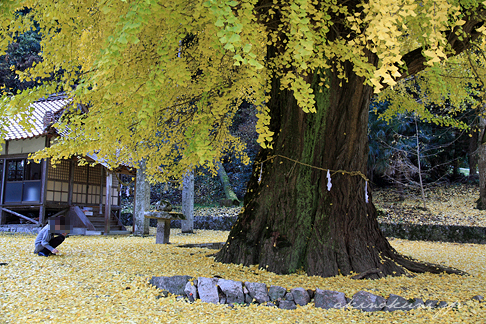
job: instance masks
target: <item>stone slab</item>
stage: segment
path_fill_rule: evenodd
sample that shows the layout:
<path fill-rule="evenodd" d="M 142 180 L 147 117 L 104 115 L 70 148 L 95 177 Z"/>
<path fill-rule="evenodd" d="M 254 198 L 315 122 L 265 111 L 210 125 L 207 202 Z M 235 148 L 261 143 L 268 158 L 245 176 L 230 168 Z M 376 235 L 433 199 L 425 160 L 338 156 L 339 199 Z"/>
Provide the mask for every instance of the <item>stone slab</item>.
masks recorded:
<path fill-rule="evenodd" d="M 186 284 L 184 291 L 185 294 L 189 300 L 189 301 L 193 302 L 198 298 L 197 294 L 197 290 L 196 285 L 192 282 L 188 281 Z"/>
<path fill-rule="evenodd" d="M 198 280 L 197 288 L 197 292 L 201 301 L 211 303 L 218 304 L 220 301 L 217 285 L 218 279 L 216 278 L 211 278 L 199 277 Z"/>
<path fill-rule="evenodd" d="M 267 287 L 264 283 L 250 282 L 245 282 L 245 286 L 248 290 L 249 291 L 249 295 L 259 303 L 264 303 L 270 301 L 270 299 L 268 295 Z"/>
<path fill-rule="evenodd" d="M 386 301 L 386 305 L 384 309 L 384 311 L 388 311 L 388 312 L 400 310 L 401 311 L 408 311 L 414 308 L 414 307 L 413 303 L 406 299 L 398 295 L 392 294 L 391 293 Z"/>
<path fill-rule="evenodd" d="M 271 301 L 280 300 L 278 299 L 283 299 L 285 295 L 287 292 L 286 288 L 279 286 L 273 286 L 273 285 L 269 287 L 268 294 Z"/>
<path fill-rule="evenodd" d="M 298 287 L 300 288 L 295 288 L 290 291 L 292 294 L 294 298 L 294 302 L 298 305 L 303 306 L 307 305 L 310 301 L 310 297 L 307 291 L 303 288 L 302 288 Z"/>
<path fill-rule="evenodd" d="M 351 306 L 354 308 L 359 309 L 363 311 L 370 312 L 383 310 L 386 305 L 386 301 L 383 297 L 375 295 L 369 292 L 365 291 L 359 291 L 353 295 L 351 302 Z"/>
<path fill-rule="evenodd" d="M 326 290 L 322 290 L 317 288 L 314 297 L 314 301 L 315 307 L 326 309 L 336 308 L 339 309 L 345 307 L 347 303 L 347 301 L 344 293 L 336 291 Z"/>
<path fill-rule="evenodd" d="M 223 279 L 218 279 L 217 284 L 224 294 L 225 294 L 226 298 L 226 303 L 231 304 L 236 303 L 241 304 L 245 302 L 245 301 L 242 282 Z"/>
<path fill-rule="evenodd" d="M 185 295 L 185 288 L 187 283 L 194 278 L 190 276 L 184 275 L 183 276 L 161 277 L 152 277 L 149 282 L 151 284 L 155 286 L 160 289 L 165 290 L 175 295 Z"/>
<path fill-rule="evenodd" d="M 282 300 L 280 301 L 279 302 L 279 308 L 282 309 L 292 310 L 297 308 L 296 305 L 293 301 L 286 300 Z"/>

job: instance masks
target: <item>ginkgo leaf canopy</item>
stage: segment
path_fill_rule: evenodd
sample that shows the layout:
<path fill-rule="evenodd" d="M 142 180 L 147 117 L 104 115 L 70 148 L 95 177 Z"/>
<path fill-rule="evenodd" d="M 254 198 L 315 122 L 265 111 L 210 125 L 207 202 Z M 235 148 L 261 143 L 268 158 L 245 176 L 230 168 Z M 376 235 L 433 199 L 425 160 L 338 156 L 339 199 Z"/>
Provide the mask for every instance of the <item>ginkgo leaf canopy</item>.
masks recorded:
<path fill-rule="evenodd" d="M 42 36 L 41 47 L 42 62 L 18 74 L 21 80 L 32 80 L 55 74 L 54 81 L 40 84 L 36 88 L 12 96 L 4 95 L 1 102 L 1 117 L 3 121 L 24 111 L 32 101 L 48 94 L 63 91 L 76 102 L 88 106 L 88 113 L 73 108 L 67 111 L 59 123 L 69 124 L 69 132 L 48 149 L 37 154 L 36 158 L 50 157 L 54 160 L 94 152 L 113 166 L 123 162 L 135 163 L 146 158 L 148 172 L 160 180 L 179 176 L 187 170 L 200 166 L 211 167 L 229 149 L 248 162 L 243 143 L 229 133 L 229 129 L 236 111 L 244 100 L 258 106 L 258 141 L 264 147 L 271 147 L 273 133 L 268 128 L 270 121 L 266 104 L 270 80 L 278 78 L 281 88 L 292 90 L 299 106 L 306 112 L 315 112 L 315 95 L 306 79 L 308 74 L 334 69 L 345 82 L 346 76 L 341 64 L 346 61 L 353 62 L 354 72 L 379 93 L 383 87 L 393 86 L 406 72 L 403 55 L 420 47 L 428 65 L 433 66 L 455 53 L 447 40 L 449 34 L 461 35 L 483 9 L 481 1 L 441 0 L 386 0 L 364 1 L 359 4 L 332 0 L 259 1 L 185 0 L 174 1 L 56 0 L 13 0 L 0 3 L 0 49 L 4 51 L 14 35 L 38 27 Z M 278 53 L 268 55 L 266 45 L 277 45 Z M 379 58 L 378 65 L 368 61 L 369 51 Z M 18 10 L 29 8 L 27 14 L 17 15 Z M 337 25 L 342 32 L 329 34 Z"/>

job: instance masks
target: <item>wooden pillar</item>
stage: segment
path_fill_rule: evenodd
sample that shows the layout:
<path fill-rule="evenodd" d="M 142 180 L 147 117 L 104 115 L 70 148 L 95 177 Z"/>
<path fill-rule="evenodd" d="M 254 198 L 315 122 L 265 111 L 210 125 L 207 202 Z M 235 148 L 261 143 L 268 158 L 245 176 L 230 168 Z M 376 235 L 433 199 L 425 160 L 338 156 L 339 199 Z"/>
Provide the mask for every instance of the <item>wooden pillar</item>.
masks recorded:
<path fill-rule="evenodd" d="M 44 158 L 41 162 L 42 164 L 41 169 L 42 167 L 41 178 L 41 191 L 40 202 L 41 204 L 39 212 L 39 222 L 42 226 L 45 225 L 46 203 L 46 197 L 48 173 L 48 160 Z"/>
<path fill-rule="evenodd" d="M 6 159 L 3 159 L 2 172 L 1 186 L 0 195 L 0 206 L 4 205 L 3 204 L 4 199 L 5 181 L 7 175 L 6 174 Z M 0 225 L 4 224 L 6 221 L 6 216 L 4 211 L 2 210 L 0 210 Z"/>
<path fill-rule="evenodd" d="M 133 197 L 132 214 L 132 233 L 135 233 L 135 209 L 137 202 L 136 191 L 137 193 L 137 183 L 136 174 L 135 176 L 133 193 Z"/>
<path fill-rule="evenodd" d="M 75 161 L 71 159 L 70 161 L 69 170 L 69 178 L 68 205 L 71 207 L 73 204 L 72 200 L 73 200 L 74 181 L 74 173 Z"/>
<path fill-rule="evenodd" d="M 100 186 L 99 209 L 99 215 L 102 215 L 103 213 L 103 184 L 104 170 L 106 170 L 102 167 L 101 166 L 100 173 Z"/>
<path fill-rule="evenodd" d="M 112 174 L 110 171 L 106 170 L 106 187 L 105 208 L 105 227 L 104 234 L 106 235 L 110 233 L 111 203 L 111 194 L 112 178 Z"/>

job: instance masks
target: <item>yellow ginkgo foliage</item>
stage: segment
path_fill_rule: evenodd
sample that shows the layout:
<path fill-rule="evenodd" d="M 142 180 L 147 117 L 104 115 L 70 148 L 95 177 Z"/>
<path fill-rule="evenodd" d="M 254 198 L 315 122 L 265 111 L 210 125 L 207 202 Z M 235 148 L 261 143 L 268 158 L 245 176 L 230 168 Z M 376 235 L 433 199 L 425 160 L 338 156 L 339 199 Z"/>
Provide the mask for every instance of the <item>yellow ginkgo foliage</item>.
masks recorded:
<path fill-rule="evenodd" d="M 485 5 L 483 1 L 461 0 L 378 0 L 366 1 L 330 0 L 182 0 L 178 1 L 138 0 L 11 0 L 0 3 L 0 49 L 4 49 L 16 34 L 37 27 L 42 37 L 42 62 L 18 74 L 20 79 L 36 79 L 54 73 L 53 81 L 12 97 L 4 96 L 1 100 L 0 120 L 24 113 L 30 101 L 54 92 L 65 91 L 74 103 L 56 126 L 66 134 L 49 148 L 35 155 L 36 159 L 49 157 L 53 160 L 94 152 L 112 166 L 122 162 L 135 165 L 144 158 L 148 173 L 156 179 L 180 178 L 189 168 L 210 167 L 229 149 L 248 163 L 243 144 L 230 134 L 229 127 L 242 101 L 253 103 L 258 109 L 257 131 L 262 149 L 257 156 L 245 199 L 244 209 L 217 259 L 229 263 L 258 264 L 278 273 L 294 273 L 302 270 L 311 275 L 330 276 L 379 268 L 383 274 L 400 275 L 409 270 L 441 272 L 443 268 L 420 266 L 398 254 L 389 244 L 379 230 L 366 176 L 369 102 L 374 94 L 396 85 L 398 80 L 417 73 L 463 51 L 484 33 Z M 86 105 L 88 112 L 77 109 L 77 102 Z M 332 189 L 326 185 L 332 177 Z"/>
<path fill-rule="evenodd" d="M 221 152 L 230 149 L 240 153 L 246 162 L 243 144 L 227 132 L 234 113 L 243 99 L 260 106 L 257 128 L 260 134 L 259 143 L 264 146 L 271 145 L 274 132 L 270 131 L 268 109 L 264 107 L 267 75 L 274 72 L 281 77 L 281 87 L 293 90 L 299 106 L 306 112 L 315 112 L 315 93 L 304 77 L 315 70 L 333 67 L 346 79 L 341 62 L 352 61 L 355 72 L 378 92 L 384 85 L 393 86 L 402 75 L 403 55 L 411 49 L 422 46 L 427 65 L 433 65 L 446 57 L 451 49 L 444 31 L 453 30 L 460 35 L 465 10 L 476 8 L 479 4 L 463 4 L 459 1 L 376 0 L 352 6 L 336 1 L 302 1 L 258 3 L 254 1 L 115 1 L 107 0 L 47 1 L 18 0 L 1 3 L 0 45 L 4 50 L 15 34 L 39 26 L 42 37 L 42 62 L 19 74 L 20 80 L 34 79 L 62 71 L 56 80 L 11 98 L 3 97 L 2 117 L 19 115 L 32 100 L 57 91 L 65 91 L 78 102 L 88 105 L 90 113 L 85 115 L 74 109 L 62 122 L 70 124 L 70 133 L 45 154 L 38 154 L 37 158 L 50 156 L 55 159 L 88 152 L 98 152 L 114 166 L 121 161 L 137 161 L 147 157 L 149 172 L 162 180 L 198 165 L 213 166 L 213 161 L 221 156 Z M 266 45 L 282 42 L 286 43 L 281 54 L 265 61 Z M 329 31 L 338 24 L 345 24 L 347 34 L 337 38 L 329 37 Z M 375 53 L 379 59 L 378 65 L 368 61 L 366 50 Z M 15 13 L 24 8 L 30 9 L 27 14 L 20 15 Z M 171 163 L 178 154 L 183 158 L 176 164 Z M 281 23 L 274 26 L 277 16 Z"/>

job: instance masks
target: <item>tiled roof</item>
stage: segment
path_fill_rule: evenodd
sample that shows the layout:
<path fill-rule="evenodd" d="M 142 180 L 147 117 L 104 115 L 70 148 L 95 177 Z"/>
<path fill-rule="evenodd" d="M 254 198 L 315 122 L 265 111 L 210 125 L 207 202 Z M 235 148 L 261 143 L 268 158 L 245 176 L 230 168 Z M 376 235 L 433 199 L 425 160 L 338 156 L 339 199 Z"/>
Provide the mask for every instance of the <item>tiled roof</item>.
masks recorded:
<path fill-rule="evenodd" d="M 25 129 L 15 121 L 11 119 L 9 121 L 10 123 L 7 127 L 7 135 L 4 140 L 10 140 L 31 138 L 46 134 L 46 121 L 53 121 L 54 115 L 62 110 L 71 100 L 62 95 L 54 95 L 47 98 L 43 98 L 31 104 L 34 109 L 30 118 L 31 124 L 34 126 L 28 131 Z"/>

